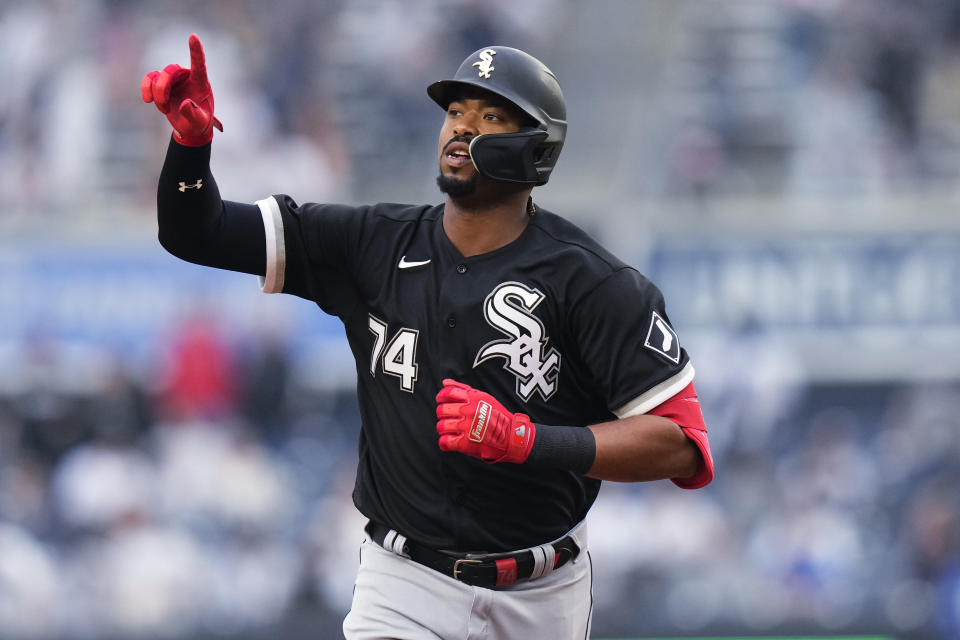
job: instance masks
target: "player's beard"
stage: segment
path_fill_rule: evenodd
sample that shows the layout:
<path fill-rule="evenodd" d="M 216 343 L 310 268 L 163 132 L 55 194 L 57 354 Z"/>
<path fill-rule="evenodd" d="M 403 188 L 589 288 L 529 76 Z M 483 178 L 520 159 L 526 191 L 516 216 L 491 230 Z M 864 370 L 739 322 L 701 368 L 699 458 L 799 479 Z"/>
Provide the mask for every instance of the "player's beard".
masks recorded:
<path fill-rule="evenodd" d="M 477 183 L 477 174 L 475 173 L 470 177 L 465 179 L 452 176 L 445 175 L 441 173 L 437 178 L 437 184 L 441 192 L 446 194 L 453 198 L 459 198 L 468 196 L 473 194 L 476 189 Z"/>

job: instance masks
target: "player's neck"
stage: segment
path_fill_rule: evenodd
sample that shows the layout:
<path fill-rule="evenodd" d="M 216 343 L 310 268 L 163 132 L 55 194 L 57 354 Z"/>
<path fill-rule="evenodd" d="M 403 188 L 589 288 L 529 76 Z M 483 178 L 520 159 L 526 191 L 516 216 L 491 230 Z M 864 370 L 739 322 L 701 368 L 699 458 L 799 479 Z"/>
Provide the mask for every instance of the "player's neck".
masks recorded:
<path fill-rule="evenodd" d="M 527 226 L 529 219 L 527 211 L 528 191 L 494 202 L 481 203 L 460 198 L 454 199 L 447 195 L 442 226 L 448 238 L 464 257 L 468 257 L 494 251 L 516 240 Z"/>

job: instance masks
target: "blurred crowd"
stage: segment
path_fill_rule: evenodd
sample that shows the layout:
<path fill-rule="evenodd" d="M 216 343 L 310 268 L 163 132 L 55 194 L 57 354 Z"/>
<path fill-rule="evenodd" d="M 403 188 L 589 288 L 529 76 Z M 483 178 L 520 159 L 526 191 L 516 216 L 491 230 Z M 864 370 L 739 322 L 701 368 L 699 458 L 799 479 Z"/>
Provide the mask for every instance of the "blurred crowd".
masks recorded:
<path fill-rule="evenodd" d="M 156 175 L 170 134 L 166 121 L 139 100 L 139 80 L 145 72 L 173 62 L 188 65 L 187 34 L 197 31 L 205 44 L 218 113 L 226 128 L 213 149 L 217 178 L 228 197 L 245 202 L 281 190 L 309 200 L 418 200 L 435 197 L 433 148 L 440 115 L 423 94 L 427 83 L 449 74 L 465 53 L 490 42 L 510 42 L 549 60 L 567 88 L 573 126 L 554 193 L 563 199 L 583 192 L 578 176 L 599 176 L 606 197 L 659 194 L 705 196 L 734 193 L 814 194 L 881 193 L 894 189 L 957 187 L 960 152 L 960 9 L 956 0 L 735 0 L 718 7 L 703 2 L 607 2 L 595 11 L 586 1 L 429 0 L 406 4 L 387 0 L 286 0 L 279 7 L 257 0 L 147 2 L 143 0 L 39 1 L 0 1 L 0 85 L 0 199 L 5 203 L 3 224 L 42 224 L 53 215 L 58 223 L 150 222 Z M 636 59 L 633 85 L 602 75 L 625 59 Z M 622 103 L 639 105 L 646 122 L 621 126 Z M 590 148 L 593 138 L 611 141 L 602 154 Z"/>
<path fill-rule="evenodd" d="M 736 193 L 772 194 L 790 197 L 883 194 L 923 190 L 955 191 L 960 172 L 957 160 L 960 147 L 960 90 L 960 4 L 953 0 L 782 0 L 778 2 L 738 1 L 716 12 L 706 2 L 689 5 L 679 63 L 675 64 L 667 125 L 667 192 L 699 196 Z"/>
<path fill-rule="evenodd" d="M 734 193 L 843 194 L 960 186 L 960 2 L 953 0 L 743 0 L 722 3 L 459 0 L 258 1 L 0 0 L 0 229 L 7 235 L 113 229 L 125 223 L 153 224 L 155 185 L 170 127 L 137 93 L 142 73 L 174 61 L 188 65 L 187 35 L 197 31 L 205 45 L 220 118 L 226 127 L 214 148 L 215 174 L 227 197 L 249 201 L 277 191 L 315 200 L 431 198 L 437 111 L 425 100 L 424 87 L 477 47 L 495 41 L 514 43 L 553 61 L 572 102 L 593 66 L 573 64 L 571 50 L 591 50 L 605 33 L 583 30 L 586 14 L 614 7 L 634 17 L 662 11 L 678 42 L 658 53 L 643 46 L 661 30 L 658 22 L 636 23 L 637 39 L 620 44 L 619 56 L 660 56 L 668 87 L 637 86 L 630 103 L 660 95 L 651 138 L 637 139 L 648 127 L 625 127 L 618 134 L 637 171 L 623 183 L 590 185 L 610 198 L 646 190 L 676 199 Z M 222 329 L 223 318 L 196 315 L 175 328 L 147 363 L 108 351 L 95 372 L 72 366 L 71 346 L 41 330 L 1 347 L 12 371 L 0 372 L 0 638 L 336 637 L 349 603 L 363 521 L 350 502 L 360 421 L 349 384 L 319 388 L 296 364 L 290 335 L 246 336 Z M 907 639 L 960 637 L 960 383 L 824 383 L 806 378 L 792 354 L 747 331 L 690 347 L 716 459 L 717 479 L 703 491 L 684 492 L 667 483 L 605 486 L 590 519 L 598 636 L 743 633 L 888 633 Z M 570 153 L 560 164 L 570 177 L 596 157 Z M 561 195 L 589 189 L 569 179 L 548 188 Z"/>
<path fill-rule="evenodd" d="M 216 176 L 225 194 L 238 201 L 252 201 L 279 189 L 316 200 L 346 200 L 372 190 L 369 181 L 376 179 L 378 190 L 432 181 L 434 175 L 412 173 L 410 159 L 394 152 L 413 140 L 422 151 L 430 152 L 441 113 L 426 100 L 425 85 L 452 72 L 453 61 L 492 41 L 521 39 L 531 46 L 550 33 L 557 0 L 533 0 L 522 4 L 496 0 L 480 4 L 458 0 L 428 0 L 416 3 L 287 0 L 278 6 L 258 0 L 171 1 L 117 0 L 20 2 L 0 1 L 0 53 L 8 62 L 0 71 L 0 197 L 5 203 L 5 219 L 29 225 L 38 216 L 57 216 L 70 222 L 79 217 L 97 223 L 132 214 L 150 219 L 157 175 L 170 132 L 165 118 L 141 102 L 138 83 L 145 72 L 173 63 L 189 66 L 188 35 L 196 31 L 204 44 L 219 117 L 227 128 L 215 147 Z"/>
<path fill-rule="evenodd" d="M 259 340 L 254 344 L 227 344 L 213 319 L 197 315 L 184 322 L 154 367 L 137 373 L 119 361 L 96 372 L 71 366 L 57 342 L 40 336 L 26 344 L 15 365 L 22 375 L 0 395 L 0 572 L 0 637 L 188 637 L 200 633 L 228 634 L 266 627 L 303 602 L 322 611 L 329 601 L 338 612 L 349 604 L 355 547 L 344 553 L 338 544 L 359 542 L 358 513 L 348 512 L 359 424 L 349 393 L 325 394 L 297 392 L 286 342 Z M 68 377 L 79 374 L 94 377 L 79 385 Z"/>

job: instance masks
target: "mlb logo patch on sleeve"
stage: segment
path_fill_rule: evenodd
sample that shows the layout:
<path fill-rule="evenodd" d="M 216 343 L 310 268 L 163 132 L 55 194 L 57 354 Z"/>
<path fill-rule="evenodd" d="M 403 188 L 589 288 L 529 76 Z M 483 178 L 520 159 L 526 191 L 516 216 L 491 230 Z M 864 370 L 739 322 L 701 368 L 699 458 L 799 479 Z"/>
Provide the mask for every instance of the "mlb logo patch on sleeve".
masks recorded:
<path fill-rule="evenodd" d="M 650 323 L 644 344 L 645 347 L 662 355 L 675 363 L 679 363 L 680 355 L 680 347 L 676 332 L 669 325 L 656 311 L 653 310 Z"/>

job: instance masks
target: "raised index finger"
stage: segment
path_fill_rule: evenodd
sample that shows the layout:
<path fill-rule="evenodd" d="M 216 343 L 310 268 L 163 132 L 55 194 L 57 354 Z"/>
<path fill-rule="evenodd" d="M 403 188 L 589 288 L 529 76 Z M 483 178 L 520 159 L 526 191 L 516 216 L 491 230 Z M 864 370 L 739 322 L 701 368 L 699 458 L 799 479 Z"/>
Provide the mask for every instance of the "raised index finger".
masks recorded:
<path fill-rule="evenodd" d="M 196 34 L 191 34 L 189 41 L 190 54 L 191 58 L 190 75 L 200 83 L 207 83 L 207 73 L 205 63 L 205 56 L 202 45 L 199 38 Z"/>

